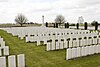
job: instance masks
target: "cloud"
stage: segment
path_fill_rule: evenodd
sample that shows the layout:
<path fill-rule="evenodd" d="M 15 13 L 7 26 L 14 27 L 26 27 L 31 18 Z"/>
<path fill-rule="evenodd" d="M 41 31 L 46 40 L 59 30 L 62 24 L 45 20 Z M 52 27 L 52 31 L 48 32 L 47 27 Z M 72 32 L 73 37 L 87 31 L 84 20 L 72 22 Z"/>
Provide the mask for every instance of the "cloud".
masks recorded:
<path fill-rule="evenodd" d="M 85 20 L 85 21 L 90 22 L 94 20 L 100 21 L 99 16 L 100 18 L 100 7 L 99 9 L 100 5 L 100 0 L 90 0 L 92 1 L 86 0 L 8 0 L 4 2 L 0 2 L 0 13 L 1 19 L 0 17 L 0 22 L 7 23 L 7 22 L 10 23 L 15 23 L 14 20 L 15 16 L 19 13 L 21 13 L 25 14 L 25 15 L 29 20 L 30 21 L 41 23 L 42 23 L 41 18 L 42 15 L 46 16 L 45 17 L 45 22 L 54 22 L 54 20 L 56 16 L 56 15 L 60 14 L 64 15 L 67 21 L 75 23 L 76 21 L 76 24 L 79 16 L 83 16 Z"/>

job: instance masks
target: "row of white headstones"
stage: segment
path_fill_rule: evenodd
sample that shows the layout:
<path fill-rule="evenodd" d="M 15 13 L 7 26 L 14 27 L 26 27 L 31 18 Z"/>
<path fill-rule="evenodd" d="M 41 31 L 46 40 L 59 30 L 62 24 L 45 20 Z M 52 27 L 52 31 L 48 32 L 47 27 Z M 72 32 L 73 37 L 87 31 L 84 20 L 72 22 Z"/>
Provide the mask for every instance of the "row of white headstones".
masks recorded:
<path fill-rule="evenodd" d="M 53 37 L 52 39 L 48 40 L 47 41 L 47 46 L 46 44 L 47 48 L 47 51 L 54 50 L 62 49 L 67 48 L 72 48 L 77 47 L 88 46 L 98 44 L 100 43 L 100 39 L 98 34 L 91 33 L 93 34 L 84 35 L 86 34 L 78 35 L 80 34 L 73 35 L 72 33 L 72 35 L 61 37 L 63 36 L 58 36 L 57 38 Z M 93 36 L 88 36 L 91 35 Z"/>
<path fill-rule="evenodd" d="M 66 51 L 66 60 L 67 60 L 79 57 L 86 56 L 94 54 L 96 54 L 100 53 L 100 35 L 97 33 L 90 33 L 86 34 L 80 34 L 82 35 L 77 34 L 73 35 L 73 34 L 66 36 L 62 37 L 62 36 L 56 38 L 56 37 L 51 38 L 53 39 L 48 40 L 47 45 L 46 44 L 47 49 L 46 50 L 48 51 L 53 50 L 64 49 L 65 47 Z"/>
<path fill-rule="evenodd" d="M 67 57 L 72 56 L 74 55 L 69 51 L 68 53 L 69 48 L 70 49 L 73 50 L 73 48 L 80 48 L 81 50 L 85 47 L 96 45 L 98 45 L 100 42 L 100 36 L 98 32 L 92 32 L 92 33 L 88 30 L 80 30 L 66 29 L 46 28 L 41 28 L 41 27 L 39 28 L 35 27 L 37 28 L 31 27 L 27 27 L 25 28 L 14 28 L 4 29 L 9 33 L 10 33 L 14 36 L 22 37 L 20 38 L 23 39 L 23 37 L 26 37 L 26 42 L 37 42 L 37 46 L 40 45 L 40 42 L 43 41 L 47 48 L 45 49 L 48 51 L 52 50 L 65 49 L 63 48 L 68 49 L 67 51 L 66 49 L 66 54 L 67 58 L 66 56 L 67 61 L 68 59 L 72 59 L 74 57 L 68 58 Z M 71 53 L 72 55 L 69 54 Z M 80 54 L 82 54 L 81 52 Z"/>
<path fill-rule="evenodd" d="M 10 67 L 14 67 L 18 66 L 19 67 L 25 67 L 25 58 L 24 54 L 21 54 L 17 55 L 17 59 L 16 60 L 16 55 L 10 55 L 9 52 L 9 46 L 5 46 L 5 41 L 3 40 L 4 39 L 0 37 L 0 67 L 8 67 L 6 66 Z"/>
<path fill-rule="evenodd" d="M 14 36 L 18 36 L 21 40 L 22 39 L 25 37 L 29 36 L 33 36 L 39 37 L 40 36 L 42 40 L 42 37 L 47 36 L 49 36 L 49 34 L 53 35 L 54 34 L 58 35 L 56 34 L 63 35 L 61 34 L 66 35 L 68 34 L 66 33 L 71 34 L 75 34 L 84 33 L 91 32 L 88 30 L 80 30 L 66 29 L 53 28 L 49 28 L 37 27 L 17 27 L 19 28 L 15 27 L 16 28 L 1 28 L 6 31 L 8 32 L 6 33 L 10 33 Z M 37 35 L 38 35 L 39 36 L 37 36 Z"/>
<path fill-rule="evenodd" d="M 100 44 L 96 45 L 86 46 L 81 47 L 71 48 L 66 49 L 66 60 L 73 59 L 79 57 L 91 55 L 100 53 Z"/>

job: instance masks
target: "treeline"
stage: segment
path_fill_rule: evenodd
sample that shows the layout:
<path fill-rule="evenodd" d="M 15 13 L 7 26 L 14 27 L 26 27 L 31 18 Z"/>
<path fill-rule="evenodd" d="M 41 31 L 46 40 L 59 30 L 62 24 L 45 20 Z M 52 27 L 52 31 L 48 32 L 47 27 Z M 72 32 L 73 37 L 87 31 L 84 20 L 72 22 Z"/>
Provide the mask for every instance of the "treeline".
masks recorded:
<path fill-rule="evenodd" d="M 79 29 L 80 24 L 79 23 L 70 25 L 68 22 L 67 23 L 63 23 L 64 28 L 70 28 L 68 27 L 73 25 L 76 26 L 76 29 Z M 52 23 L 52 26 L 48 25 L 51 24 L 46 22 L 45 26 L 46 24 L 46 27 L 50 27 L 59 28 L 60 24 L 61 25 L 63 24 L 56 23 Z M 83 25 L 85 30 L 87 30 L 89 25 L 88 24 L 86 21 Z M 98 27 L 99 25 L 97 21 L 94 25 L 95 26 L 95 30 L 98 30 Z"/>

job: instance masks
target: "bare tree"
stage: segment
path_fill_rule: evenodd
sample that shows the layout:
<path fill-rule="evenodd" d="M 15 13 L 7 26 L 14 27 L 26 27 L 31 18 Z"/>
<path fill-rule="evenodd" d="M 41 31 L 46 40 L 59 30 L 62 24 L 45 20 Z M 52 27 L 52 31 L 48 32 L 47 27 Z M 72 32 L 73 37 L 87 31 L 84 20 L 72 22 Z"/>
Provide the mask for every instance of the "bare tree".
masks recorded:
<path fill-rule="evenodd" d="M 55 20 L 55 24 L 56 23 L 60 24 L 66 22 L 65 17 L 61 15 L 57 15 Z"/>
<path fill-rule="evenodd" d="M 83 17 L 81 15 L 78 19 L 78 23 L 83 23 L 84 21 Z"/>
<path fill-rule="evenodd" d="M 22 26 L 22 25 L 28 21 L 28 19 L 22 14 L 18 14 L 15 19 L 16 22 Z"/>

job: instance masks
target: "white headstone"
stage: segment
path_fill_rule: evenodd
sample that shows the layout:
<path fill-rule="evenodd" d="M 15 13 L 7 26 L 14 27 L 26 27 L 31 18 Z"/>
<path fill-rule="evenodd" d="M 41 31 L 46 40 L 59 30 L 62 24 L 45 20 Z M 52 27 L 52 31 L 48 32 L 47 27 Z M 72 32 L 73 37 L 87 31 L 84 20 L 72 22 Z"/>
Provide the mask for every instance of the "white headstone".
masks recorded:
<path fill-rule="evenodd" d="M 46 48 L 47 51 L 51 50 L 51 42 L 47 42 L 47 48 L 46 46 L 47 50 Z"/>
<path fill-rule="evenodd" d="M 0 38 L 0 42 L 3 42 L 3 38 Z"/>
<path fill-rule="evenodd" d="M 77 45 L 77 41 L 75 40 L 73 40 L 73 47 L 76 47 Z"/>
<path fill-rule="evenodd" d="M 94 45 L 94 55 L 96 53 L 97 47 L 96 46 L 98 45 Z"/>
<path fill-rule="evenodd" d="M 99 52 L 99 48 L 97 44 L 96 46 L 96 52 L 98 55 Z"/>
<path fill-rule="evenodd" d="M 77 38 L 77 45 L 75 46 L 79 47 L 79 40 Z"/>
<path fill-rule="evenodd" d="M 68 48 L 68 41 L 64 41 L 64 48 Z"/>
<path fill-rule="evenodd" d="M 2 41 L 1 43 L 1 47 L 4 48 L 5 46 L 5 41 Z"/>
<path fill-rule="evenodd" d="M 45 44 L 47 44 L 47 40 L 45 38 L 44 43 Z"/>
<path fill-rule="evenodd" d="M 97 38 L 93 38 L 93 44 L 97 44 Z"/>
<path fill-rule="evenodd" d="M 86 42 L 86 46 L 90 45 L 89 44 L 88 40 L 89 40 L 87 37 Z"/>
<path fill-rule="evenodd" d="M 92 49 L 92 54 L 96 53 L 95 52 L 94 48 L 95 48 L 93 44 Z"/>
<path fill-rule="evenodd" d="M 60 49 L 63 49 L 64 47 L 64 41 L 60 41 Z"/>
<path fill-rule="evenodd" d="M 68 48 L 66 52 L 66 60 L 72 59 L 72 49 L 70 48 Z"/>
<path fill-rule="evenodd" d="M 6 46 L 2 49 L 4 49 L 4 55 L 9 55 L 9 48 L 10 47 Z"/>
<path fill-rule="evenodd" d="M 89 55 L 93 54 L 92 53 L 91 46 L 87 47 L 89 48 Z"/>
<path fill-rule="evenodd" d="M 27 42 L 31 41 L 29 40 L 29 36 L 27 36 L 26 38 L 25 36 L 26 42 Z"/>
<path fill-rule="evenodd" d="M 72 48 L 72 58 L 76 58 L 77 54 L 77 49 L 76 48 Z"/>
<path fill-rule="evenodd" d="M 83 46 L 86 46 L 87 44 L 87 39 L 84 39 L 83 42 Z"/>
<path fill-rule="evenodd" d="M 81 51 L 81 55 L 84 56 L 85 56 L 85 47 L 82 47 Z"/>
<path fill-rule="evenodd" d="M 83 46 L 83 39 L 81 39 L 80 42 L 80 46 Z"/>
<path fill-rule="evenodd" d="M 72 42 L 72 40 L 69 40 L 69 47 L 73 47 Z"/>
<path fill-rule="evenodd" d="M 21 54 L 17 56 L 18 62 L 18 67 L 25 67 L 25 55 L 23 54 Z"/>
<path fill-rule="evenodd" d="M 56 49 L 59 49 L 59 43 L 60 42 L 56 41 Z"/>
<path fill-rule="evenodd" d="M 8 56 L 8 66 L 11 67 L 16 67 L 16 59 L 15 55 L 11 55 L 13 56 Z"/>
<path fill-rule="evenodd" d="M 98 53 L 100 53 L 100 43 L 98 46 Z"/>
<path fill-rule="evenodd" d="M 79 47 L 77 47 L 77 56 L 75 57 L 80 57 L 81 55 L 81 48 Z"/>
<path fill-rule="evenodd" d="M 53 51 L 54 49 L 55 51 L 55 40 L 52 40 L 52 47 L 51 45 Z"/>
<path fill-rule="evenodd" d="M 88 56 L 89 54 L 89 46 L 86 46 L 86 50 Z"/>
<path fill-rule="evenodd" d="M 91 45 L 92 45 L 92 39 L 88 39 L 88 44 Z"/>
<path fill-rule="evenodd" d="M 40 45 L 40 41 L 38 39 L 37 42 L 37 46 Z"/>
<path fill-rule="evenodd" d="M 91 44 L 91 48 L 90 51 L 91 49 L 91 54 L 93 54 L 94 49 L 92 45 Z"/>
<path fill-rule="evenodd" d="M 6 57 L 0 57 L 0 67 L 6 67 Z"/>
<path fill-rule="evenodd" d="M 2 50 L 1 52 L 2 48 L 0 46 L 0 56 L 2 56 Z"/>
<path fill-rule="evenodd" d="M 98 42 L 100 45 L 100 38 L 98 38 Z"/>
<path fill-rule="evenodd" d="M 84 56 L 87 56 L 88 54 L 87 45 L 85 48 L 84 46 L 85 52 Z"/>

